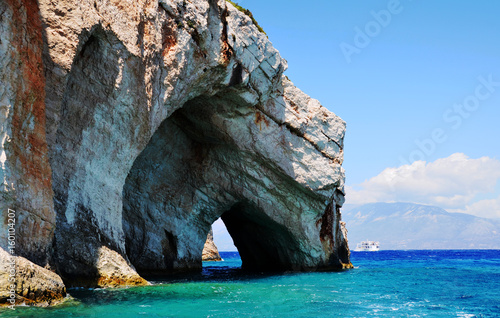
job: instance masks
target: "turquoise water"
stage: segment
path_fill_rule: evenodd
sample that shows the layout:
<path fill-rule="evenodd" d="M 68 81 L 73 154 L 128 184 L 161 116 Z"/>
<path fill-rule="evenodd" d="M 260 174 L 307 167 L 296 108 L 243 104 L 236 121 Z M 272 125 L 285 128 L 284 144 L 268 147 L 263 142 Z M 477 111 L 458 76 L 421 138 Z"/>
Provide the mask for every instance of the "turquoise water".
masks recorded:
<path fill-rule="evenodd" d="M 201 274 L 174 277 L 153 286 L 123 289 L 69 290 L 75 300 L 55 308 L 18 308 L 14 311 L 1 310 L 0 316 L 11 317 L 226 317 L 443 317 L 500 317 L 500 251 L 402 251 L 352 252 L 352 259 L 355 269 L 342 272 L 324 273 L 245 274 L 238 269 L 241 264 L 237 253 L 222 253 L 225 262 L 206 263 Z"/>

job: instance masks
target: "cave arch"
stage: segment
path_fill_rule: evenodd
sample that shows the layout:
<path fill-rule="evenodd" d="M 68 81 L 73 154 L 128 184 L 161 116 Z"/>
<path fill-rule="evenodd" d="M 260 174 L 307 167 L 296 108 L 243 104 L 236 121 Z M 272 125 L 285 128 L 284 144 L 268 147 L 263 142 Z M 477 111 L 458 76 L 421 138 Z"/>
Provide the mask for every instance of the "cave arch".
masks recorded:
<path fill-rule="evenodd" d="M 142 272 L 160 272 L 197 269 L 201 267 L 200 253 L 209 228 L 217 217 L 237 211 L 245 217 L 234 218 L 234 235 L 250 221 L 274 234 L 266 239 L 276 251 L 265 252 L 282 269 L 338 269 L 348 264 L 348 257 L 338 257 L 339 246 L 347 246 L 344 230 L 330 225 L 340 220 L 339 206 L 343 201 L 344 172 L 341 166 L 345 123 L 299 90 L 282 74 L 287 64 L 264 37 L 247 39 L 256 45 L 246 43 L 247 27 L 240 23 L 226 23 L 240 36 L 224 37 L 226 20 L 221 21 L 220 9 L 210 5 L 209 29 L 202 23 L 196 26 L 208 31 L 207 43 L 189 41 L 191 28 L 180 27 L 176 18 L 162 6 L 158 7 L 158 20 L 140 20 L 128 25 L 110 24 L 101 19 L 84 22 L 101 21 L 71 30 L 71 40 L 58 45 L 49 38 L 47 53 L 57 53 L 59 59 L 51 61 L 51 54 L 45 54 L 48 76 L 46 102 L 47 131 L 56 221 L 51 262 L 70 287 L 76 279 L 78 285 L 105 286 L 145 282 L 138 279 L 133 264 Z M 257 247 L 263 237 L 252 237 L 253 229 L 240 239 L 243 250 L 252 240 Z M 266 269 L 248 249 L 246 267 Z M 156 41 L 172 43 L 167 48 Z M 230 16 L 238 21 L 237 13 Z"/>
<path fill-rule="evenodd" d="M 123 221 L 127 256 L 139 273 L 146 276 L 159 275 L 175 271 L 200 270 L 202 266 L 201 254 L 207 235 L 214 221 L 221 216 L 240 253 L 245 270 L 296 270 L 312 268 L 314 263 L 311 254 L 317 257 L 322 251 L 313 249 L 305 251 L 299 240 L 310 240 L 301 225 L 297 215 L 282 213 L 285 209 L 295 209 L 303 201 L 311 202 L 311 194 L 286 177 L 284 173 L 262 158 L 241 148 L 230 131 L 233 118 L 238 118 L 259 127 L 254 110 L 236 95 L 227 91 L 214 96 L 201 96 L 189 101 L 162 123 L 144 150 L 136 159 L 127 177 L 123 191 L 124 200 Z M 315 224 L 313 210 L 301 216 L 311 218 L 310 224 Z M 278 196 L 280 202 L 271 201 Z"/>

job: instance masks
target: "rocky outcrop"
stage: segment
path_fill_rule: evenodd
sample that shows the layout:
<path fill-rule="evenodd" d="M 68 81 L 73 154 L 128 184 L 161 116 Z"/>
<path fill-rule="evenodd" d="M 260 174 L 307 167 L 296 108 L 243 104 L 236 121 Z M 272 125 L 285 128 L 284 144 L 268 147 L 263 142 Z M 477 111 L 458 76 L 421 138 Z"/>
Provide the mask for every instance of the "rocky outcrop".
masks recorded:
<path fill-rule="evenodd" d="M 283 74 L 287 64 L 248 16 L 224 0 L 94 1 L 0 0 L 0 80 L 0 158 L 1 204 L 4 227 L 8 226 L 8 209 L 16 210 L 16 255 L 44 267 L 49 264 L 68 285 L 103 286 L 147 284 L 141 277 L 181 270 L 200 270 L 203 245 L 211 224 L 221 216 L 240 252 L 244 268 L 258 270 L 323 270 L 350 267 L 349 252 L 340 212 L 344 197 L 343 142 L 345 123 L 293 85 Z M 0 247 L 8 250 L 6 232 L 2 230 Z"/>
<path fill-rule="evenodd" d="M 213 230 L 211 229 L 207 235 L 207 239 L 204 245 L 202 253 L 202 261 L 221 261 L 222 259 L 220 255 L 217 247 L 214 242 L 213 235 Z"/>
<path fill-rule="evenodd" d="M 65 286 L 62 280 L 58 275 L 27 260 L 21 257 L 12 257 L 5 251 L 0 248 L 0 304 L 9 306 L 22 304 L 44 306 L 57 304 L 63 301 L 66 296 L 66 291 Z"/>

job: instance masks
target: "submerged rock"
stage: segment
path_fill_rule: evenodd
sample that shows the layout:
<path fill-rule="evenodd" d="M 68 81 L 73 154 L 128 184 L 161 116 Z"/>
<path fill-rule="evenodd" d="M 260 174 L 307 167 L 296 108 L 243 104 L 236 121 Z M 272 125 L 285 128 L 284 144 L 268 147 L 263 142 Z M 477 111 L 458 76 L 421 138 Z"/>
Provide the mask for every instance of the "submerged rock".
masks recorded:
<path fill-rule="evenodd" d="M 220 255 L 217 247 L 214 242 L 213 237 L 213 230 L 211 229 L 208 234 L 207 237 L 202 253 L 202 261 L 221 261 L 222 259 Z"/>
<path fill-rule="evenodd" d="M 182 0 L 85 2 L 73 0 L 0 0 L 0 45 L 0 170 L 2 219 L 6 228 L 9 208 L 16 212 L 16 254 L 42 267 L 51 266 L 67 285 L 106 286 L 147 284 L 141 276 L 161 275 L 178 270 L 200 270 L 204 243 L 212 223 L 221 216 L 239 251 L 244 267 L 253 270 L 324 270 L 350 267 L 349 251 L 340 209 L 344 201 L 343 143 L 345 122 L 295 87 L 283 74 L 287 64 L 248 16 L 224 0 Z M 7 251 L 7 234 L 2 230 L 0 247 Z"/>

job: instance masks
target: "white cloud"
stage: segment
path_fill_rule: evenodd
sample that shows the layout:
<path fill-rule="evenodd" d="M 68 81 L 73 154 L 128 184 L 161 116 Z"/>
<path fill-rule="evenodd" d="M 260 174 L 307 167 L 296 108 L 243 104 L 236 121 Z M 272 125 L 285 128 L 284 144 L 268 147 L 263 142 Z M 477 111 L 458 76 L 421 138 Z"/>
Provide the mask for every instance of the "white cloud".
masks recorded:
<path fill-rule="evenodd" d="M 496 218 L 500 219 L 500 196 L 495 199 L 481 200 L 466 206 L 465 209 L 458 209 L 449 212 L 457 212 L 470 214 L 481 217 L 488 218 Z"/>
<path fill-rule="evenodd" d="M 478 194 L 493 193 L 496 185 L 500 179 L 500 161 L 489 157 L 484 157 L 477 159 L 472 159 L 461 153 L 457 153 L 430 163 L 422 161 L 417 161 L 410 165 L 404 165 L 397 168 L 387 168 L 378 175 L 354 187 L 346 187 L 346 203 L 361 204 L 372 202 L 389 202 L 400 201 L 436 205 L 447 209 L 468 210 L 486 208 L 488 204 L 492 204 L 498 201 L 488 200 L 473 203 L 474 199 Z M 489 212 L 488 215 L 499 217 L 500 209 L 495 212 Z"/>

